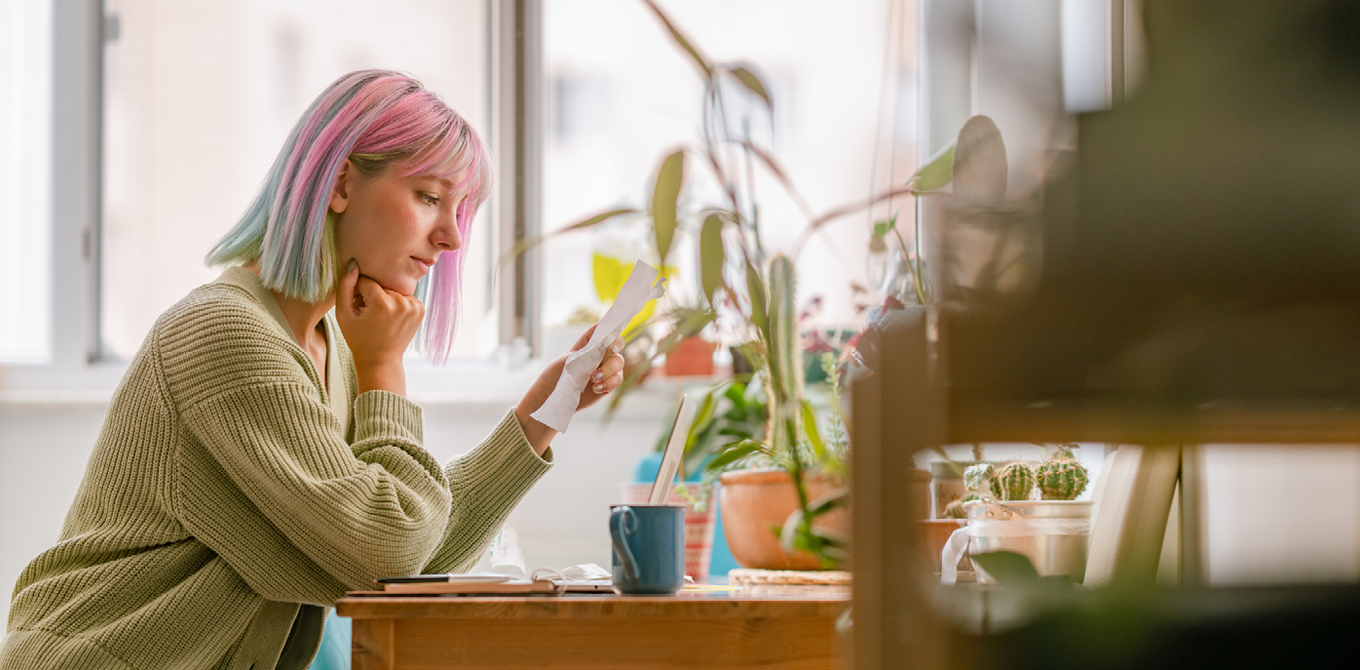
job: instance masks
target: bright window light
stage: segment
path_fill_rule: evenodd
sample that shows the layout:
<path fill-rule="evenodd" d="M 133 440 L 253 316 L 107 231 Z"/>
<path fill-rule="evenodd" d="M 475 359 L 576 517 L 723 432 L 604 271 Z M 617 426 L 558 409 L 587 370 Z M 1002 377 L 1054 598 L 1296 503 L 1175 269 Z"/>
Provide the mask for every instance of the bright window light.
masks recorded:
<path fill-rule="evenodd" d="M 51 166 L 51 20 L 53 11 L 50 0 L 0 3 L 0 147 L 5 147 L 0 153 L 0 363 L 43 363 L 51 358 Z"/>

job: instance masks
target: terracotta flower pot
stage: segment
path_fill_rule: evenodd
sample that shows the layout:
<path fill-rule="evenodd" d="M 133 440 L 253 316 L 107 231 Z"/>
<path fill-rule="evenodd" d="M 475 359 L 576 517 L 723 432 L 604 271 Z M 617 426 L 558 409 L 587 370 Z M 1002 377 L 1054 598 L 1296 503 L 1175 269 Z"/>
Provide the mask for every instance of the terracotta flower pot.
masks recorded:
<path fill-rule="evenodd" d="M 952 533 L 960 528 L 966 527 L 967 521 L 963 519 L 933 519 L 918 521 L 916 538 L 917 546 L 917 551 L 925 565 L 935 573 L 940 573 L 943 549 Z M 972 571 L 972 566 L 971 562 L 965 554 L 956 568 L 960 571 Z"/>
<path fill-rule="evenodd" d="M 691 337 L 681 340 L 671 351 L 666 354 L 664 368 L 666 376 L 688 376 L 695 375 L 704 376 L 713 374 L 713 355 L 717 345 L 699 337 Z"/>
<path fill-rule="evenodd" d="M 796 493 L 789 475 L 781 469 L 752 469 L 728 472 L 720 475 L 721 491 L 719 495 L 727 541 L 736 562 L 744 568 L 780 570 L 816 570 L 825 568 L 817 557 L 806 552 L 784 553 L 774 529 L 782 528 L 786 520 L 798 507 Z M 813 524 L 848 536 L 850 532 L 850 517 L 845 509 L 837 509 L 816 519 Z M 827 477 L 819 476 L 807 481 L 809 500 L 814 500 L 837 488 Z"/>
<path fill-rule="evenodd" d="M 735 561 L 744 568 L 780 570 L 816 570 L 824 568 L 817 557 L 805 552 L 784 553 L 773 529 L 782 527 L 788 517 L 797 507 L 796 493 L 789 475 L 781 469 L 752 469 L 725 473 L 720 477 L 721 489 L 719 496 L 727 541 Z M 916 508 L 928 513 L 931 475 L 928 470 L 911 470 L 902 490 L 902 495 L 914 498 Z M 848 510 L 839 509 L 818 517 L 813 526 L 824 527 L 848 536 L 852 530 Z M 809 500 L 814 500 L 836 488 L 825 477 L 816 477 L 807 482 Z"/>

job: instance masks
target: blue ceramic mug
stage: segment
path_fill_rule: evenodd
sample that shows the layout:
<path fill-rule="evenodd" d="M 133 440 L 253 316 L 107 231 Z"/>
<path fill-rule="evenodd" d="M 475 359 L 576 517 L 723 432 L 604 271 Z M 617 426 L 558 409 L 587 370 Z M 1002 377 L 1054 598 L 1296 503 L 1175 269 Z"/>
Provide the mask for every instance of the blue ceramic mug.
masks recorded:
<path fill-rule="evenodd" d="M 610 531 L 613 549 L 612 576 L 615 590 L 622 594 L 674 594 L 684 586 L 685 522 L 683 505 L 612 505 L 610 519 Z"/>

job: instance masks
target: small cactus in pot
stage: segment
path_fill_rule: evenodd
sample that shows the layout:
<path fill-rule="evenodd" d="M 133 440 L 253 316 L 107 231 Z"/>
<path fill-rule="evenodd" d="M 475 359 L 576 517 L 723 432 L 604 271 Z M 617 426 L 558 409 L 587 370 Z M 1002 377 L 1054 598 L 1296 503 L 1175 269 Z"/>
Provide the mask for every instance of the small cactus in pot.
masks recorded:
<path fill-rule="evenodd" d="M 968 467 L 964 471 L 963 476 L 965 488 L 969 493 L 976 494 L 981 494 L 985 492 L 989 486 L 992 479 L 995 475 L 994 467 L 988 463 L 979 463 Z"/>
<path fill-rule="evenodd" d="M 1028 464 L 1017 461 L 1002 466 L 991 479 L 991 489 L 998 499 L 1005 501 L 1019 501 L 1028 500 L 1031 492 L 1036 483 L 1036 477 L 1034 471 Z"/>
<path fill-rule="evenodd" d="M 1037 468 L 1038 485 L 1044 500 L 1073 500 L 1084 491 L 1089 483 L 1088 471 L 1073 456 L 1069 445 L 1063 445 L 1056 453 Z"/>

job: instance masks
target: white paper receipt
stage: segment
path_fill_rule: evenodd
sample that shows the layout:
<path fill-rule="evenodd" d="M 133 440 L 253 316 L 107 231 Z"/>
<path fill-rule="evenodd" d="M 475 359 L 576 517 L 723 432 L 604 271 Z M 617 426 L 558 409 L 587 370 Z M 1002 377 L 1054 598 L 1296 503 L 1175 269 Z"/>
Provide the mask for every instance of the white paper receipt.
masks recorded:
<path fill-rule="evenodd" d="M 666 278 L 658 278 L 659 271 L 639 260 L 617 297 L 597 325 L 590 340 L 584 348 L 570 354 L 566 360 L 564 370 L 553 392 L 543 406 L 530 416 L 561 433 L 565 433 L 570 421 L 578 407 L 581 395 L 589 382 L 589 376 L 601 363 L 609 346 L 625 327 L 642 309 L 648 301 L 661 297 L 665 292 Z"/>

